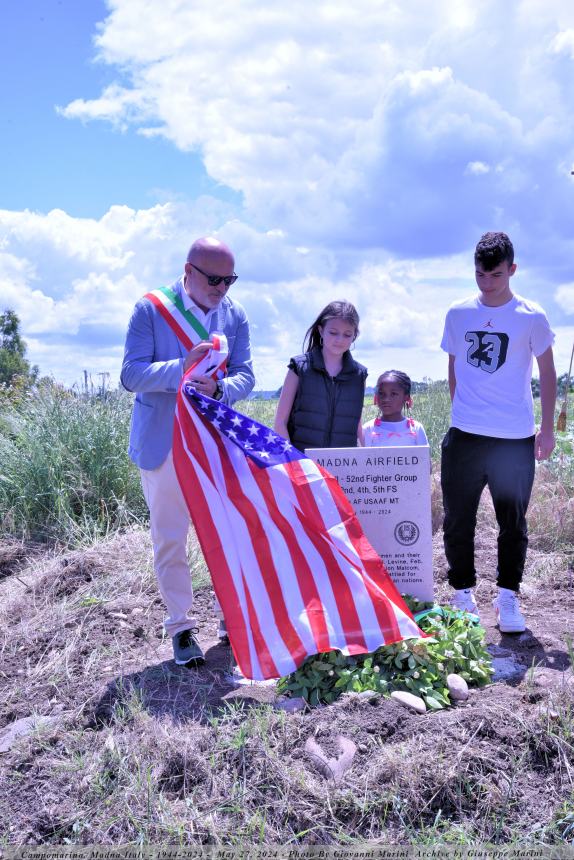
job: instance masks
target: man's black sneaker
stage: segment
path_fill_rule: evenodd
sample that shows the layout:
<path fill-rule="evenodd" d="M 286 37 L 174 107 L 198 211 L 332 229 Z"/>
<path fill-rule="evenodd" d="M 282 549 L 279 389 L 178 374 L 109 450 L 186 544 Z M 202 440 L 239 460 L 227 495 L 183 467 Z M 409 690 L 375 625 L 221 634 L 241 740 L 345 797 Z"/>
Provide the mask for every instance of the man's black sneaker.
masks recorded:
<path fill-rule="evenodd" d="M 205 661 L 203 653 L 194 635 L 198 630 L 197 628 L 182 630 L 173 637 L 172 641 L 175 661 L 177 665 L 196 666 L 202 665 Z"/>

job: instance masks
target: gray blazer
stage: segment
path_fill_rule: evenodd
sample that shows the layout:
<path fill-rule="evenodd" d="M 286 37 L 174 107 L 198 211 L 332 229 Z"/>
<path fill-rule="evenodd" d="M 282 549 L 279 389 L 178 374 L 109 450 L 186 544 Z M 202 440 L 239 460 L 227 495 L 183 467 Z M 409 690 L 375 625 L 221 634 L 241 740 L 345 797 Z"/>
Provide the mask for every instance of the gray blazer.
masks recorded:
<path fill-rule="evenodd" d="M 152 469 L 159 467 L 165 460 L 172 446 L 174 418 L 177 391 L 183 374 L 183 367 L 186 350 L 163 317 L 148 299 L 142 298 L 135 306 L 128 328 L 120 379 L 125 389 L 136 393 L 132 417 L 128 452 L 131 459 L 139 468 Z M 223 402 L 229 405 L 248 396 L 255 382 L 251 359 L 249 325 L 243 306 L 225 296 L 210 320 L 210 331 L 220 331 L 226 335 L 229 349 L 228 375 L 223 381 Z M 171 288 L 180 295 L 183 288 L 181 277 Z"/>

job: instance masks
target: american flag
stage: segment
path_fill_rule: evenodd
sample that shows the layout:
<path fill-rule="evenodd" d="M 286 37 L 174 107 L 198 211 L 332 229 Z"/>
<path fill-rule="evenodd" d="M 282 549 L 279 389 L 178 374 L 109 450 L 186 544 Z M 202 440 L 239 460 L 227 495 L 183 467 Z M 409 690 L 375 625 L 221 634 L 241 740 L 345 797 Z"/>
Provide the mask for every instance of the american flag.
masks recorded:
<path fill-rule="evenodd" d="M 269 428 L 200 393 L 184 380 L 179 390 L 174 431 L 174 464 L 225 620 L 238 667 L 247 679 L 272 679 L 291 673 L 313 654 L 338 649 L 347 655 L 372 652 L 382 645 L 422 635 L 380 559 L 366 539 L 351 506 L 334 477 Z"/>

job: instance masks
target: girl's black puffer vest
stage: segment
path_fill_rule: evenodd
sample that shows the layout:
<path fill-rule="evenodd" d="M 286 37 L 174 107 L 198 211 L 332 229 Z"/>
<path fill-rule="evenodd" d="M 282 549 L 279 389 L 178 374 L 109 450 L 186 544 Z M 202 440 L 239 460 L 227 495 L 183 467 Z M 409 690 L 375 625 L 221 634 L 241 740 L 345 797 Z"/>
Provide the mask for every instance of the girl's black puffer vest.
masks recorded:
<path fill-rule="evenodd" d="M 298 388 L 288 423 L 289 436 L 293 445 L 299 449 L 314 448 L 356 447 L 358 423 L 362 412 L 367 369 L 353 359 L 348 350 L 343 357 L 343 366 L 337 377 L 330 377 L 325 367 L 321 348 L 314 349 L 291 359 L 289 367 L 299 378 Z"/>

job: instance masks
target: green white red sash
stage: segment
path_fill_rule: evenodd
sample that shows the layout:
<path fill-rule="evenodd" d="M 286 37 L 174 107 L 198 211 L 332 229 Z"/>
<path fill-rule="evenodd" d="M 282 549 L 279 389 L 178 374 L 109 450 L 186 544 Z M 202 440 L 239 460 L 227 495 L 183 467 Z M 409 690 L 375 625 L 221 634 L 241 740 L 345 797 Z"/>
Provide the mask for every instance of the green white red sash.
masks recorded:
<path fill-rule="evenodd" d="M 208 375 L 215 379 L 225 376 L 226 361 L 228 354 L 228 348 L 226 336 L 218 332 L 210 334 L 190 310 L 186 309 L 180 296 L 172 288 L 163 287 L 148 293 L 143 296 L 152 303 L 186 349 L 190 350 L 201 341 L 211 341 L 213 345 L 212 349 L 203 356 L 189 368 L 185 375 L 190 376 Z"/>
<path fill-rule="evenodd" d="M 185 348 L 189 350 L 203 340 L 210 340 L 209 334 L 205 328 L 190 311 L 185 308 L 181 297 L 172 289 L 168 287 L 163 287 L 148 293 L 144 296 L 154 305 L 176 335 Z"/>

